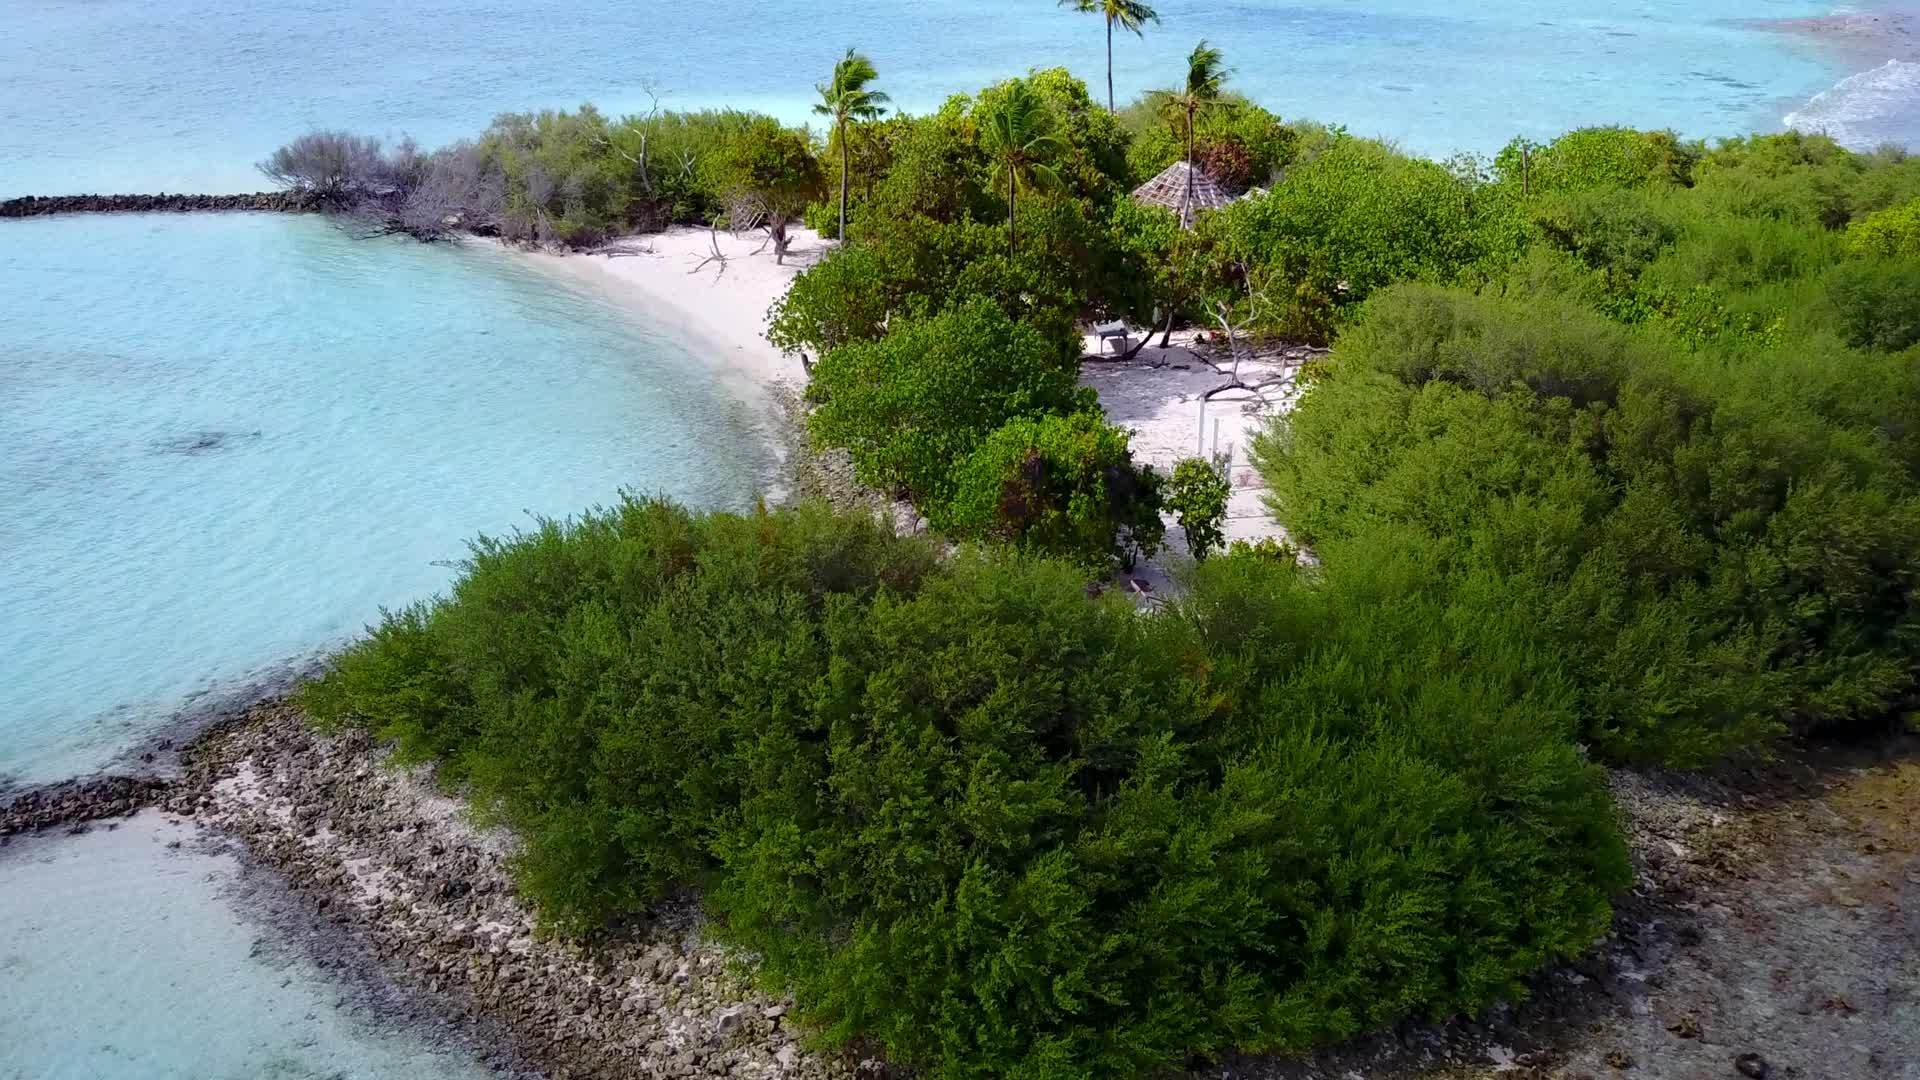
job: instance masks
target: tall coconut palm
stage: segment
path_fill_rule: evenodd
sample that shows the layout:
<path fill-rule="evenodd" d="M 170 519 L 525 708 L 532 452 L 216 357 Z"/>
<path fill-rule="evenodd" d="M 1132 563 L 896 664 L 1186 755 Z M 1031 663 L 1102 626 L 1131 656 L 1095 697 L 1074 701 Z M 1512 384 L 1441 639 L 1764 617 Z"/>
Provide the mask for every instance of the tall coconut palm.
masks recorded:
<path fill-rule="evenodd" d="M 982 118 L 980 132 L 982 146 L 991 158 L 993 182 L 1005 182 L 1009 207 L 1008 231 L 1009 255 L 1016 251 L 1015 201 L 1019 190 L 1042 191 L 1055 189 L 1062 183 L 1055 163 L 1068 149 L 1066 142 L 1053 133 L 1057 120 L 1048 105 L 1023 78 L 1010 81 L 1005 96 Z"/>
<path fill-rule="evenodd" d="M 1107 82 L 1109 93 L 1109 112 L 1115 111 L 1113 83 L 1113 39 L 1115 26 L 1134 32 L 1138 37 L 1144 37 L 1144 25 L 1148 22 L 1159 23 L 1159 17 L 1155 9 L 1140 0 L 1059 0 L 1059 5 L 1083 13 L 1099 13 L 1106 25 L 1107 71 Z"/>
<path fill-rule="evenodd" d="M 1195 150 L 1195 119 L 1198 113 L 1218 101 L 1230 72 L 1225 66 L 1222 52 L 1202 39 L 1189 55 L 1187 74 L 1183 88 L 1153 91 L 1153 97 L 1174 122 L 1184 121 L 1186 151 L 1188 196 L 1191 201 Z"/>
<path fill-rule="evenodd" d="M 877 78 L 877 72 L 870 59 L 850 48 L 834 68 L 831 79 L 827 83 L 815 85 L 821 100 L 813 106 L 814 113 L 831 118 L 840 143 L 839 242 L 845 244 L 848 206 L 849 156 L 849 126 L 852 121 L 870 121 L 884 114 L 889 95 L 868 88 L 868 84 Z"/>

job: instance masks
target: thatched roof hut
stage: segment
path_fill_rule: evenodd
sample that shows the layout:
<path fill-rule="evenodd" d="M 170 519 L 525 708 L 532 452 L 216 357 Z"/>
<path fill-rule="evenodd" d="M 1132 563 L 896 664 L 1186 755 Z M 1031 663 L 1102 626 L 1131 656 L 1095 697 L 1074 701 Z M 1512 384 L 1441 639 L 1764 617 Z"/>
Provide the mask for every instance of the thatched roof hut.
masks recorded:
<path fill-rule="evenodd" d="M 1156 176 L 1133 191 L 1132 197 L 1143 204 L 1161 206 L 1173 211 L 1179 218 L 1183 227 L 1190 227 L 1198 212 L 1221 208 L 1233 199 L 1205 169 L 1192 166 L 1184 159 L 1173 163 Z"/>

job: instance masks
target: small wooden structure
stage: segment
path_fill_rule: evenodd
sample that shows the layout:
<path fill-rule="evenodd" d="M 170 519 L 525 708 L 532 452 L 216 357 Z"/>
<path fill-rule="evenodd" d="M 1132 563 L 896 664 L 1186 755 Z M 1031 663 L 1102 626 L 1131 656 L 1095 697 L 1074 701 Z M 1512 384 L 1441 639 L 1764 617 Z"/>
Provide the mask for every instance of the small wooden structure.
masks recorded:
<path fill-rule="evenodd" d="M 1114 340 L 1118 340 L 1122 349 L 1126 348 L 1129 342 L 1129 329 L 1125 321 L 1117 320 L 1116 321 L 1094 324 L 1094 332 L 1099 340 L 1101 352 L 1105 352 L 1109 343 Z"/>
<path fill-rule="evenodd" d="M 1132 198 L 1144 204 L 1161 206 L 1173 211 L 1178 217 L 1183 228 L 1190 228 L 1198 212 L 1220 208 L 1231 202 L 1232 198 L 1206 170 L 1183 160 L 1175 162 L 1132 192 Z"/>

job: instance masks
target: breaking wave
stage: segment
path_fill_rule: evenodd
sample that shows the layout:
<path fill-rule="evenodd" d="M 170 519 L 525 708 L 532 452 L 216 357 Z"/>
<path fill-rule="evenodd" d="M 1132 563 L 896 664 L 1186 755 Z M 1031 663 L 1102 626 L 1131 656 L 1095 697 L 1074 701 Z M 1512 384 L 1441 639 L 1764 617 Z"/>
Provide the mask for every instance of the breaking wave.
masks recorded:
<path fill-rule="evenodd" d="M 1823 133 L 1852 150 L 1869 150 L 1889 142 L 1913 148 L 1920 143 L 1920 63 L 1890 59 L 1886 64 L 1848 77 L 1810 99 L 1806 104 L 1783 117 L 1787 127 L 1809 133 Z"/>

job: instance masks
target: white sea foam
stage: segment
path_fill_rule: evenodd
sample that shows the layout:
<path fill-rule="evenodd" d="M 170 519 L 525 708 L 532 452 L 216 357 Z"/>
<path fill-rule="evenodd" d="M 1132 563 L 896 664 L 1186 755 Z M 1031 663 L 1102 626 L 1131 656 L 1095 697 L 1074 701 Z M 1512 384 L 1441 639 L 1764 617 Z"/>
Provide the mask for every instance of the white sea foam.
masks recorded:
<path fill-rule="evenodd" d="M 1851 149 L 1866 150 L 1888 142 L 1911 146 L 1920 141 L 1920 63 L 1891 59 L 1883 65 L 1851 76 L 1811 98 L 1807 103 L 1783 118 L 1788 127 L 1808 133 L 1824 133 Z"/>

